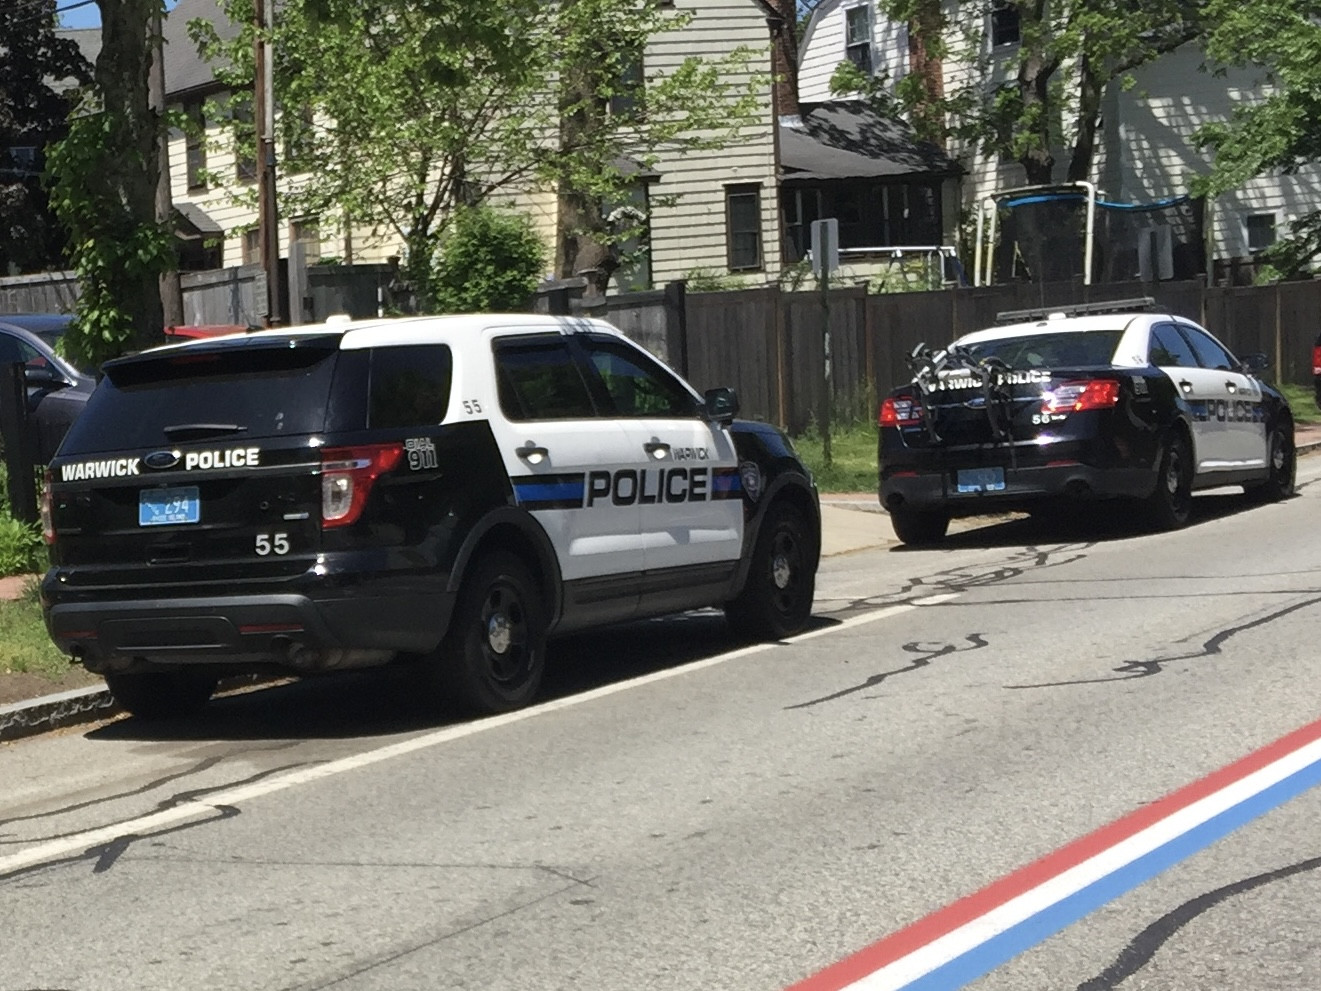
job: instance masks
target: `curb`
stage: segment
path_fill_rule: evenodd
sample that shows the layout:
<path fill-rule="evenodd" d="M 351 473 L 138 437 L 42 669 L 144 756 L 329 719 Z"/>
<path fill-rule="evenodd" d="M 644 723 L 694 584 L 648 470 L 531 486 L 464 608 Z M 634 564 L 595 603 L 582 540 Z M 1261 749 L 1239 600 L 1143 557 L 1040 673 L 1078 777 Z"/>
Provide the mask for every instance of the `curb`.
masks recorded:
<path fill-rule="evenodd" d="M 27 701 L 0 705 L 0 744 L 50 730 L 107 719 L 121 712 L 106 688 L 89 687 L 64 692 Z M 855 498 L 832 494 L 821 503 L 864 512 L 883 512 L 872 494 L 860 494 Z M 1296 445 L 1296 454 L 1301 456 L 1321 451 L 1321 438 Z M 245 683 L 248 679 L 235 679 L 236 683 Z M 222 682 L 221 691 L 226 687 Z"/>

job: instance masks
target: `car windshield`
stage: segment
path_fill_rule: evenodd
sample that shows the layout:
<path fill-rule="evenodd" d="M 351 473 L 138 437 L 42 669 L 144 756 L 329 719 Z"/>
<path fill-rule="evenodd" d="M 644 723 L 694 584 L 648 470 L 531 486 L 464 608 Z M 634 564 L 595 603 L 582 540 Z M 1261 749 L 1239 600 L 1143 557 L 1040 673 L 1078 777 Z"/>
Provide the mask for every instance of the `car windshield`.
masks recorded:
<path fill-rule="evenodd" d="M 996 358 L 1012 368 L 1021 369 L 1067 367 L 1083 367 L 1113 364 L 1113 357 L 1123 333 L 1122 329 L 1104 329 L 1100 330 L 1038 333 L 983 340 L 967 345 L 967 350 L 979 359 Z"/>

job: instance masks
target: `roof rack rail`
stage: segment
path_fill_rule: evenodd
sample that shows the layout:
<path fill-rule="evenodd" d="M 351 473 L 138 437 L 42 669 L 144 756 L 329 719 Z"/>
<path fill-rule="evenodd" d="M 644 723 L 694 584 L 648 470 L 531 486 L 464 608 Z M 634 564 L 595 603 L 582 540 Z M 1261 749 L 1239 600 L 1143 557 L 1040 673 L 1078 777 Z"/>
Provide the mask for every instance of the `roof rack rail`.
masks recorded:
<path fill-rule="evenodd" d="M 1046 319 L 1053 314 L 1069 316 L 1123 312 L 1144 312 L 1163 311 L 1165 307 L 1159 307 L 1153 297 L 1137 297 L 1110 301 L 1050 306 L 999 312 L 996 316 L 996 324 L 1004 324 Z"/>

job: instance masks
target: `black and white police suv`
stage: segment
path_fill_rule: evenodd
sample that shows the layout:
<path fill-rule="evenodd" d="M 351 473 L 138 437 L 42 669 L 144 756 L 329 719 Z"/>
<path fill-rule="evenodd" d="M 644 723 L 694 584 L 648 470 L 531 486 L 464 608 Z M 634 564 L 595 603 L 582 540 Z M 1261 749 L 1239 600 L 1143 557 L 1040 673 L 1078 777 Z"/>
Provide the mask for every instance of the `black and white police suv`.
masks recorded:
<path fill-rule="evenodd" d="M 1034 509 L 1071 500 L 1123 498 L 1139 500 L 1151 525 L 1165 530 L 1186 524 L 1194 490 L 1240 484 L 1254 497 L 1277 501 L 1293 494 L 1295 473 L 1294 421 L 1286 398 L 1255 375 L 1268 365 L 1264 354 L 1237 359 L 1207 331 L 1190 320 L 1157 310 L 1149 299 L 1000 314 L 1001 325 L 968 334 L 944 349 L 917 348 L 910 357 L 914 381 L 891 392 L 879 410 L 879 497 L 901 542 L 913 544 L 935 542 L 944 537 L 951 517 Z"/>
<path fill-rule="evenodd" d="M 803 630 L 809 619 L 821 543 L 816 485 L 784 435 L 770 425 L 736 420 L 737 399 L 729 388 L 700 394 L 606 323 L 574 318 L 469 315 L 349 323 L 221 337 L 159 348 L 106 363 L 104 378 L 50 465 L 43 516 L 53 564 L 40 586 L 47 625 L 55 644 L 106 679 L 118 703 L 143 717 L 180 713 L 207 701 L 220 675 L 271 670 L 305 673 L 382 664 L 402 655 L 422 660 L 429 688 L 479 711 L 504 711 L 527 704 L 538 692 L 549 634 L 701 607 L 722 606 L 734 628 L 748 637 L 778 638 Z"/>

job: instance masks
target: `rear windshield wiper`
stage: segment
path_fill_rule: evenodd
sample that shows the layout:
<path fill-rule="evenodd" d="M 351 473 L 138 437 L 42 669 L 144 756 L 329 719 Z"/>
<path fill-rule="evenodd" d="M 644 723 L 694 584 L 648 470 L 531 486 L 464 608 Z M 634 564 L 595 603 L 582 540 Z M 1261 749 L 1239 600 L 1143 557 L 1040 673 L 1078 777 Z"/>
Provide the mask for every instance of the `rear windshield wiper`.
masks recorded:
<path fill-rule="evenodd" d="M 206 423 L 192 423 L 167 426 L 162 430 L 166 437 L 172 440 L 194 440 L 240 433 L 244 432 L 249 428 L 235 424 Z"/>

